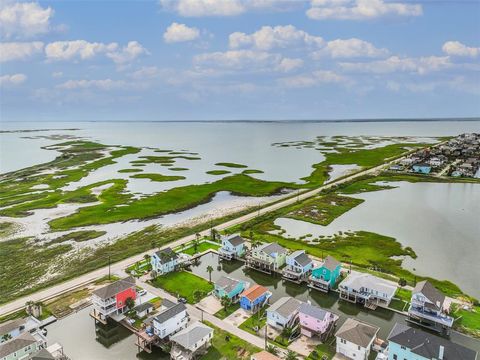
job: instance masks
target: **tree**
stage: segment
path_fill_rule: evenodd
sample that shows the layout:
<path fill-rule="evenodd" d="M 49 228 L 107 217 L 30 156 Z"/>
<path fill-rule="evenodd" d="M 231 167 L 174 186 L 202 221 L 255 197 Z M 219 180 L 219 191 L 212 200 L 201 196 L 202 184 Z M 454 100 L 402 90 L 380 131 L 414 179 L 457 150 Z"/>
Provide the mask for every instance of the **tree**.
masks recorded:
<path fill-rule="evenodd" d="M 278 354 L 278 350 L 275 346 L 271 345 L 268 345 L 266 349 L 266 351 L 274 355 L 277 355 Z"/>
<path fill-rule="evenodd" d="M 289 350 L 286 355 L 285 360 L 297 360 L 298 358 L 296 353 L 291 350 Z"/>
<path fill-rule="evenodd" d="M 403 287 L 407 285 L 407 283 L 406 279 L 402 278 L 400 278 L 398 282 L 399 286 L 403 288 Z"/>
<path fill-rule="evenodd" d="M 145 254 L 144 257 L 145 262 L 149 262 L 150 260 L 150 255 L 149 254 Z"/>
<path fill-rule="evenodd" d="M 193 294 L 193 296 L 195 303 L 197 303 L 201 300 L 203 296 L 203 292 L 199 290 L 195 290 Z"/>
<path fill-rule="evenodd" d="M 211 237 L 212 241 L 216 242 L 218 238 L 219 240 L 220 238 L 218 231 L 214 228 L 212 228 L 211 233 Z"/>
<path fill-rule="evenodd" d="M 129 308 L 127 309 L 131 309 L 135 306 L 135 302 L 133 298 L 132 297 L 128 297 L 125 301 L 125 305 Z"/>
<path fill-rule="evenodd" d="M 221 298 L 221 304 L 224 308 L 225 312 L 227 311 L 228 307 L 230 307 L 232 303 L 232 300 L 226 295 Z"/>
<path fill-rule="evenodd" d="M 11 334 L 7 333 L 8 334 L 4 334 L 2 337 L 2 341 L 6 341 L 12 339 L 12 338 Z"/>
<path fill-rule="evenodd" d="M 210 284 L 212 282 L 211 277 L 211 275 L 214 270 L 212 266 L 210 265 L 208 265 L 206 269 L 206 270 L 209 274 L 209 280 Z"/>
<path fill-rule="evenodd" d="M 282 329 L 281 336 L 284 340 L 289 340 L 291 336 L 293 333 L 293 328 L 287 326 Z"/>

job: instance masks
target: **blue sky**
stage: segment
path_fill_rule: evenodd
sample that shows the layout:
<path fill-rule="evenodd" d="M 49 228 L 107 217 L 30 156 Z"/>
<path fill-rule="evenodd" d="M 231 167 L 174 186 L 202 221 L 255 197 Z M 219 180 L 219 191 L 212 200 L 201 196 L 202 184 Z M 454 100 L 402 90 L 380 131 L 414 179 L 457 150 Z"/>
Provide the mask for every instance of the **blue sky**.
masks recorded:
<path fill-rule="evenodd" d="M 271 0 L 52 1 L 25 2 L 0 0 L 0 115 L 2 121 L 73 120 L 153 120 L 312 119 L 466 117 L 480 116 L 480 2 L 475 0 L 454 1 L 442 0 L 315 0 L 309 1 Z"/>

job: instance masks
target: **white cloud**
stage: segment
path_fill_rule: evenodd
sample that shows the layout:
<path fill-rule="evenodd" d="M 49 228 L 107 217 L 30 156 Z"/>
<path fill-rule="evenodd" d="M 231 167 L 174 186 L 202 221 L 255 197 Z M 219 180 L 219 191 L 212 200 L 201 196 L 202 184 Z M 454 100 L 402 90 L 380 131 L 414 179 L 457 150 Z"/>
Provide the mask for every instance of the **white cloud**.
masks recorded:
<path fill-rule="evenodd" d="M 183 42 L 195 40 L 199 37 L 200 33 L 198 29 L 193 27 L 189 27 L 184 24 L 181 24 L 174 22 L 167 29 L 163 35 L 164 41 L 168 43 Z"/>
<path fill-rule="evenodd" d="M 100 80 L 69 80 L 63 83 L 56 86 L 57 88 L 62 89 L 68 90 L 85 89 L 94 88 L 105 91 L 125 88 L 126 84 L 123 80 L 102 79 Z"/>
<path fill-rule="evenodd" d="M 476 57 L 480 54 L 480 48 L 478 47 L 469 47 L 458 41 L 449 41 L 444 43 L 442 47 L 443 52 L 449 55 L 455 56 Z"/>
<path fill-rule="evenodd" d="M 129 76 L 134 79 L 139 80 L 146 80 L 154 78 L 158 76 L 160 72 L 160 71 L 156 66 L 153 66 L 149 67 L 143 67 L 131 73 Z"/>
<path fill-rule="evenodd" d="M 303 66 L 303 60 L 301 59 L 295 58 L 297 59 L 289 58 L 283 58 L 280 62 L 276 67 L 276 70 L 283 72 L 289 72 L 297 69 Z"/>
<path fill-rule="evenodd" d="M 233 16 L 241 14 L 245 12 L 246 8 L 243 1 L 237 0 L 160 0 L 161 6 L 166 9 L 177 12 L 180 15 L 186 17 L 218 16 Z"/>
<path fill-rule="evenodd" d="M 351 80 L 344 76 L 338 74 L 332 71 L 318 70 L 311 73 L 296 76 L 286 77 L 279 79 L 279 83 L 285 87 L 294 88 L 300 88 L 316 86 L 322 84 L 350 84 Z"/>
<path fill-rule="evenodd" d="M 142 54 L 147 53 L 147 50 L 140 44 L 136 41 L 131 41 L 121 49 L 117 43 L 93 43 L 83 40 L 75 40 L 73 41 L 59 41 L 47 44 L 45 48 L 45 53 L 48 60 L 73 60 L 78 59 L 85 60 L 93 58 L 98 55 L 103 54 L 114 61 L 117 64 L 123 64 L 134 60 Z"/>
<path fill-rule="evenodd" d="M 415 58 L 401 58 L 397 56 L 392 56 L 387 59 L 369 62 L 354 63 L 348 62 L 341 63 L 339 64 L 342 69 L 349 72 L 372 73 L 381 74 L 397 72 L 409 72 L 423 74 L 434 71 L 438 71 L 453 66 L 448 56 L 440 57 L 434 56 Z"/>
<path fill-rule="evenodd" d="M 63 76 L 63 72 L 59 71 L 58 72 L 54 72 L 52 73 L 52 77 L 57 78 L 59 78 Z"/>
<path fill-rule="evenodd" d="M 278 65 L 281 61 L 282 57 L 277 54 L 272 54 L 264 51 L 244 50 L 231 50 L 224 52 L 216 52 L 200 54 L 194 57 L 194 63 L 198 65 L 215 66 L 231 69 L 240 69 L 247 68 L 252 69 L 265 68 Z"/>
<path fill-rule="evenodd" d="M 43 42 L 7 42 L 5 43 L 0 43 L 0 62 L 4 62 L 16 60 L 22 60 L 27 58 L 35 54 L 42 52 L 44 46 Z"/>
<path fill-rule="evenodd" d="M 23 83 L 27 80 L 27 76 L 25 74 L 17 73 L 17 74 L 0 76 L 0 85 L 4 86 L 9 85 L 19 85 Z"/>
<path fill-rule="evenodd" d="M 230 48 L 235 49 L 245 47 L 254 47 L 261 50 L 269 50 L 275 48 L 283 48 L 302 45 L 321 46 L 324 42 L 322 38 L 318 36 L 313 36 L 301 30 L 298 30 L 294 25 L 288 25 L 284 26 L 277 26 L 273 27 L 269 26 L 264 26 L 259 30 L 249 35 L 241 32 L 236 32 L 229 35 L 229 44 Z"/>
<path fill-rule="evenodd" d="M 116 51 L 107 52 L 107 57 L 111 58 L 115 63 L 121 65 L 132 61 L 139 57 L 139 56 L 144 54 L 148 54 L 148 52 L 139 42 L 135 41 L 130 41 L 127 45 L 120 49 Z"/>
<path fill-rule="evenodd" d="M 363 40 L 355 38 L 349 39 L 340 39 L 329 41 L 323 49 L 313 53 L 313 58 L 318 58 L 324 55 L 328 55 L 334 58 L 343 58 L 366 57 L 371 57 L 371 58 L 387 56 L 390 52 L 386 49 L 382 48 L 381 49 L 377 48 L 372 44 Z"/>
<path fill-rule="evenodd" d="M 34 36 L 46 33 L 49 31 L 50 23 L 50 18 L 53 16 L 54 12 L 50 7 L 46 8 L 42 8 L 37 2 L 18 2 L 14 3 L 6 2 L 0 2 L 0 33 L 3 37 L 8 38 L 14 37 L 21 38 L 33 37 Z"/>
<path fill-rule="evenodd" d="M 418 16 L 422 15 L 422 6 L 419 4 L 408 4 L 404 2 L 387 2 L 383 0 L 311 0 L 311 7 L 306 13 L 309 18 L 316 20 L 332 19 L 347 20 L 366 20 L 373 19 L 385 16 Z"/>

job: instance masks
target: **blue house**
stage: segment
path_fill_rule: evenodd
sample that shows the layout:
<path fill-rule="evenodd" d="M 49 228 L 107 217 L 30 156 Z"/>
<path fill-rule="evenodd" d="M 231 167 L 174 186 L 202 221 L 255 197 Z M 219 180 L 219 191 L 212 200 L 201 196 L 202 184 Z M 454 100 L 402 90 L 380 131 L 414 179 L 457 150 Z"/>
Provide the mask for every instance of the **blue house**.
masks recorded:
<path fill-rule="evenodd" d="M 420 164 L 414 164 L 412 168 L 415 173 L 429 174 L 431 171 L 431 166 L 427 164 L 422 163 Z"/>
<path fill-rule="evenodd" d="M 151 257 L 150 261 L 152 266 L 152 270 L 158 275 L 162 275 L 170 272 L 175 270 L 175 269 L 178 264 L 178 255 L 169 247 L 158 251 L 154 253 Z"/>
<path fill-rule="evenodd" d="M 465 347 L 452 342 L 444 338 L 402 324 L 396 323 L 388 337 L 388 360 L 427 360 L 438 359 L 447 360 L 451 359 L 474 360 L 477 358 L 477 352 Z"/>
<path fill-rule="evenodd" d="M 245 246 L 246 240 L 242 238 L 239 234 L 232 234 L 234 235 L 226 236 L 222 237 L 222 246 L 219 250 L 219 256 L 224 259 L 230 260 L 236 258 L 242 257 L 244 254 L 246 249 Z"/>
<path fill-rule="evenodd" d="M 288 280 L 299 281 L 303 278 L 308 276 L 311 271 L 313 267 L 313 262 L 308 256 L 305 252 L 305 250 L 297 250 L 291 254 L 286 256 L 286 266 L 282 273 L 283 277 Z"/>
<path fill-rule="evenodd" d="M 226 276 L 222 276 L 214 285 L 214 295 L 220 299 L 226 296 L 234 302 L 238 302 L 240 295 L 249 284 L 246 282 L 237 280 Z"/>
<path fill-rule="evenodd" d="M 312 270 L 312 274 L 310 278 L 310 286 L 316 289 L 327 292 L 335 285 L 341 273 L 341 263 L 337 260 L 331 256 L 327 256 L 327 257 L 322 265 Z"/>
<path fill-rule="evenodd" d="M 251 287 L 243 292 L 240 296 L 240 307 L 250 312 L 255 313 L 266 304 L 268 303 L 268 300 L 272 294 L 268 290 L 268 289 L 260 285 L 256 284 Z"/>

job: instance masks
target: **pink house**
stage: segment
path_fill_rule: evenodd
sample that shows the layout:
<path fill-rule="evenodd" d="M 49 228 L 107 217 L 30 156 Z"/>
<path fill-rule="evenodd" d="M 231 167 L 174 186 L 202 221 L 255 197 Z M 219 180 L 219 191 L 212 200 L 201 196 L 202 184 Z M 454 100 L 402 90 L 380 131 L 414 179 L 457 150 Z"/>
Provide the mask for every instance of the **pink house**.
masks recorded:
<path fill-rule="evenodd" d="M 325 337 L 334 328 L 335 324 L 339 317 L 337 315 L 322 309 L 316 306 L 311 305 L 307 303 L 302 303 L 299 309 L 299 316 L 301 331 L 302 334 L 308 337 L 318 336 L 321 338 Z"/>

